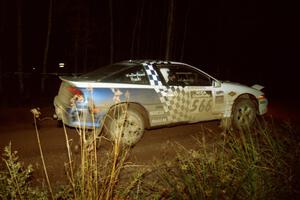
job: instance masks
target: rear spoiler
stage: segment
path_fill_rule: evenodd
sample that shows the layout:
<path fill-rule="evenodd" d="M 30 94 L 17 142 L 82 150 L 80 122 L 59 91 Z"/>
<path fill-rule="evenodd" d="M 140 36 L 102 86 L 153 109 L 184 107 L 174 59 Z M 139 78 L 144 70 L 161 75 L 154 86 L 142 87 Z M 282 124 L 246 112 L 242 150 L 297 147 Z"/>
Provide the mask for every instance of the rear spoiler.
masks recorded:
<path fill-rule="evenodd" d="M 265 87 L 258 84 L 256 84 L 252 86 L 251 87 L 257 90 L 261 90 Z"/>
<path fill-rule="evenodd" d="M 59 78 L 63 81 L 71 82 L 70 81 L 72 82 L 73 81 L 79 81 L 78 77 L 74 76 L 59 76 Z"/>

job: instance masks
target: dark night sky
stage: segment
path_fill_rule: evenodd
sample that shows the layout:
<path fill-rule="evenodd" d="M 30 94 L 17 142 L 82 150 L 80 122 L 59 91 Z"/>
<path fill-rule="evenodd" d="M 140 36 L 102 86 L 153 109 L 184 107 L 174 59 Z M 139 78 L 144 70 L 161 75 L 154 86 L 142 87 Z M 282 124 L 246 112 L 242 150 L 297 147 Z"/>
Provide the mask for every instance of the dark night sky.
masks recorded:
<path fill-rule="evenodd" d="M 297 6 L 285 2 L 249 0 L 226 0 L 212 1 L 190 0 L 174 0 L 175 4 L 174 10 L 171 60 L 180 61 L 197 66 L 221 79 L 227 79 L 248 84 L 259 83 L 266 86 L 273 94 L 280 95 L 286 91 L 292 91 L 298 83 L 298 77 L 296 71 L 299 66 L 299 47 L 297 26 L 299 26 Z M 88 0 L 84 1 L 76 0 L 54 0 L 53 21 L 50 43 L 48 66 L 48 72 L 57 72 L 58 62 L 66 62 L 67 72 L 74 72 L 75 63 L 78 63 L 78 73 L 110 63 L 110 27 L 109 0 Z M 122 60 L 139 58 L 164 59 L 165 54 L 169 0 L 140 0 L 122 1 L 112 0 L 113 8 L 113 18 L 114 62 Z M 32 65 L 41 69 L 46 35 L 49 0 L 1 0 L 1 14 L 1 58 L 1 73 L 3 74 L 17 70 L 17 7 L 21 1 L 23 59 L 24 71 L 30 72 Z M 76 40 L 79 47 L 76 52 Z"/>

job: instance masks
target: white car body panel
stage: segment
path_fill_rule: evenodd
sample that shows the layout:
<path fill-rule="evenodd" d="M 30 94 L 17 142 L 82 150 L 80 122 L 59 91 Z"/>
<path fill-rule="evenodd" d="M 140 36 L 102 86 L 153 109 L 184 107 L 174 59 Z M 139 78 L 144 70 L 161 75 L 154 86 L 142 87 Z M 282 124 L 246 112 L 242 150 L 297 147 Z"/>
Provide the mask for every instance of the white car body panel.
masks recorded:
<path fill-rule="evenodd" d="M 85 124 L 88 126 L 95 126 L 94 121 L 98 124 L 110 108 L 115 104 L 127 101 L 129 96 L 129 102 L 142 106 L 146 113 L 149 123 L 149 128 L 157 126 L 162 126 L 170 124 L 183 122 L 190 123 L 231 117 L 232 107 L 236 99 L 243 95 L 249 95 L 255 100 L 258 106 L 258 114 L 262 115 L 267 112 L 267 99 L 263 97 L 264 93 L 261 90 L 264 86 L 256 85 L 249 87 L 241 84 L 229 82 L 222 82 L 195 67 L 183 63 L 175 62 L 159 62 L 155 61 L 151 62 L 146 61 L 139 63 L 145 68 L 145 74 L 149 80 L 149 84 L 106 83 L 106 82 L 61 77 L 61 80 L 69 86 L 61 86 L 58 96 L 55 97 L 54 104 L 57 115 L 59 119 L 64 119 L 64 123 L 70 126 L 79 126 L 80 122 L 74 117 L 76 112 L 89 113 L 91 109 L 88 104 L 93 100 L 93 109 L 97 109 L 101 111 L 94 115 L 99 118 Z M 213 80 L 211 86 L 169 86 L 163 81 L 161 76 L 157 70 L 156 64 L 163 65 L 182 65 L 193 69 Z M 65 88 L 70 86 L 79 89 L 83 97 L 78 104 L 76 110 L 71 106 L 69 101 L 78 100 L 78 96 L 72 97 L 69 91 Z M 140 74 L 136 73 L 135 75 L 144 76 L 144 74 Z M 130 73 L 129 77 L 134 76 Z M 126 61 L 130 63 L 134 61 Z"/>

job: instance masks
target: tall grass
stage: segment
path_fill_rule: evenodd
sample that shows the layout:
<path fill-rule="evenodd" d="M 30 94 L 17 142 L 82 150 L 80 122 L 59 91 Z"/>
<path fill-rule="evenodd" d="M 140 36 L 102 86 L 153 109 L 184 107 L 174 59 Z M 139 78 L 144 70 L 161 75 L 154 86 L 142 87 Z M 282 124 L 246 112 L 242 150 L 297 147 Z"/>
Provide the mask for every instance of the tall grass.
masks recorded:
<path fill-rule="evenodd" d="M 32 111 L 35 127 L 36 136 L 40 153 L 42 163 L 45 174 L 45 176 L 48 186 L 49 191 L 52 199 L 54 199 L 53 193 L 51 185 L 48 174 L 45 161 L 44 158 L 44 156 L 40 140 L 39 134 L 37 121 L 36 121 L 40 114 L 39 109 L 31 109 L 31 113 Z"/>
<path fill-rule="evenodd" d="M 77 97 L 74 98 L 72 103 L 73 109 L 77 115 L 77 119 L 80 123 L 79 127 L 75 128 L 79 136 L 80 145 L 79 143 L 80 160 L 76 162 L 76 159 L 72 152 L 72 144 L 68 134 L 67 129 L 63 123 L 63 127 L 67 150 L 67 158 L 68 160 L 65 164 L 67 177 L 69 181 L 69 185 L 65 186 L 59 193 L 57 193 L 55 198 L 64 199 L 112 199 L 115 195 L 114 191 L 119 179 L 120 173 L 125 163 L 127 157 L 128 149 L 121 147 L 121 135 L 123 126 L 119 127 L 118 135 L 112 143 L 111 151 L 106 154 L 100 155 L 97 147 L 101 147 L 101 143 L 103 140 L 107 140 L 104 135 L 101 135 L 103 129 L 105 125 L 104 123 L 109 114 L 102 120 L 99 128 L 97 128 L 96 123 L 98 123 L 95 118 L 92 90 L 90 88 L 90 99 L 88 99 L 89 112 L 79 112 L 76 103 Z M 119 113 L 126 112 L 127 103 L 122 104 L 118 104 L 114 110 Z M 88 119 L 91 120 L 94 125 L 91 130 L 87 128 L 86 123 Z M 66 120 L 63 117 L 63 122 Z"/>
<path fill-rule="evenodd" d="M 136 186 L 129 189 L 124 189 L 124 197 L 128 197 L 131 199 L 282 199 L 283 197 L 292 196 L 296 194 L 293 190 L 292 184 L 293 171 L 299 167 L 299 163 L 295 166 L 291 166 L 291 161 L 295 152 L 289 150 L 290 145 L 294 146 L 297 151 L 299 150 L 299 143 L 287 139 L 288 136 L 280 136 L 281 132 L 277 133 L 278 129 L 268 123 L 265 122 L 254 129 L 238 132 L 229 132 L 219 142 L 212 144 L 206 142 L 206 132 L 201 132 L 201 137 L 197 139 L 198 145 L 198 150 L 189 150 L 176 143 L 177 154 L 176 158 L 170 162 L 164 162 L 151 168 L 150 172 L 146 172 L 138 181 L 134 180 L 135 183 L 140 182 Z"/>
<path fill-rule="evenodd" d="M 103 140 L 108 140 L 100 134 L 104 126 L 103 122 L 99 128 L 87 129 L 85 125 L 76 129 L 79 137 L 79 158 L 73 154 L 71 141 L 66 127 L 63 125 L 67 150 L 67 160 L 65 165 L 68 184 L 63 186 L 60 191 L 56 189 L 52 190 L 50 180 L 47 175 L 47 164 L 43 162 L 46 179 L 48 183 L 48 197 L 55 199 L 272 199 L 295 198 L 299 193 L 300 159 L 300 147 L 299 136 L 290 123 L 285 123 L 281 126 L 277 126 L 272 120 L 262 120 L 258 125 L 243 131 L 237 131 L 227 130 L 226 134 L 212 136 L 221 138 L 214 143 L 206 141 L 211 132 L 203 129 L 199 133 L 199 137 L 194 139 L 198 147 L 192 150 L 176 143 L 172 146 L 176 152 L 176 157 L 157 162 L 155 165 L 141 168 L 131 168 L 126 162 L 130 149 L 122 147 L 121 140 L 123 126 L 116 122 L 118 135 L 112 143 L 111 149 L 106 153 L 101 152 L 101 144 Z M 31 166 L 24 169 L 19 162 L 15 152 L 8 145 L 3 156 L 3 160 L 7 170 L 0 173 L 0 199 L 47 199 L 47 193 L 33 188 L 29 185 L 32 170 Z M 95 119 L 94 113 L 82 113 L 78 112 L 77 119 L 83 122 L 88 118 Z M 119 113 L 126 112 L 128 104 L 118 104 L 114 112 Z M 39 142 L 39 131 L 36 127 L 37 138 Z M 121 177 L 121 172 L 126 173 L 126 177 Z M 41 156 L 43 161 L 43 153 L 40 145 Z"/>

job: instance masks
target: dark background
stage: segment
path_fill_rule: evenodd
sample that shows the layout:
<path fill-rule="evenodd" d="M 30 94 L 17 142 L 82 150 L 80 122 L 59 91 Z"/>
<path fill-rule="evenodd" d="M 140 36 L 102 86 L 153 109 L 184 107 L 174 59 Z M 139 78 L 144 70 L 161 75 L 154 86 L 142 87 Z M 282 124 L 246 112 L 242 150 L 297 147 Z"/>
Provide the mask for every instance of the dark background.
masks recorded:
<path fill-rule="evenodd" d="M 50 0 L 0 0 L 0 78 L 0 92 L 2 97 L 1 104 L 5 105 L 14 102 L 34 104 L 41 97 L 52 98 L 58 90 L 59 82 L 57 75 L 82 73 L 113 62 L 130 59 L 166 59 L 167 40 L 169 41 L 170 53 L 169 60 L 181 61 L 195 66 L 222 80 L 230 80 L 249 85 L 257 83 L 266 86 L 266 92 L 270 99 L 298 99 L 298 74 L 297 69 L 299 65 L 299 24 L 298 7 L 294 3 L 284 1 L 232 0 L 207 1 L 195 0 L 132 0 L 128 1 L 106 0 L 53 0 L 51 29 L 46 64 L 46 72 L 42 70 L 49 21 L 48 17 Z M 23 74 L 24 88 L 23 92 L 19 88 L 19 74 Z M 41 77 L 46 78 L 45 91 L 41 91 Z M 60 61 L 65 63 L 65 69 L 57 68 Z M 173 12 L 169 11 L 173 1 Z M 168 37 L 168 30 L 172 31 Z M 18 18 L 20 23 L 18 27 Z"/>

